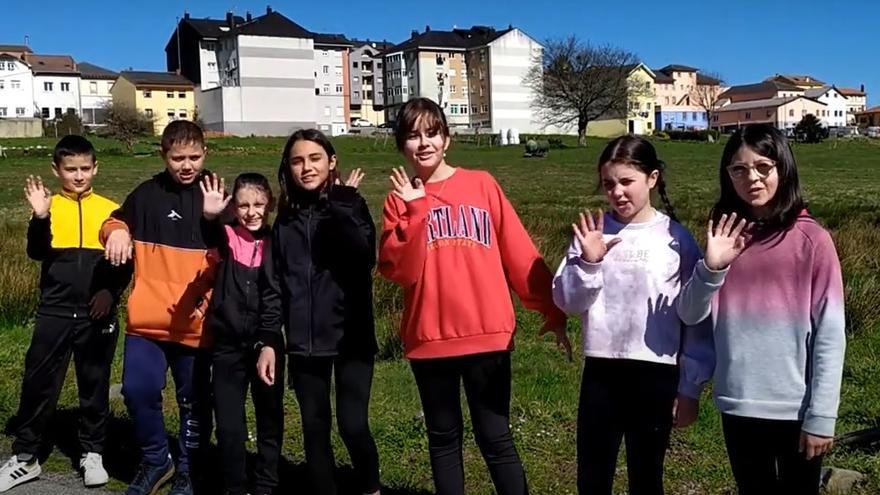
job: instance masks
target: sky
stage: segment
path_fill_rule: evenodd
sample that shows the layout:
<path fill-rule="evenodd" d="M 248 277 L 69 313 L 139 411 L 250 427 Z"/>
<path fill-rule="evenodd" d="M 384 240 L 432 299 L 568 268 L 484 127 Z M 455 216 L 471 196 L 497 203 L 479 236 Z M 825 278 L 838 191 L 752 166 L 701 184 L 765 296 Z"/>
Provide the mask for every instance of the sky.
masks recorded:
<path fill-rule="evenodd" d="M 880 105 L 880 0 L 849 0 L 845 2 L 806 0 L 737 0 L 729 2 L 702 0 L 649 1 L 645 0 L 561 0 L 538 2 L 531 0 L 352 1 L 262 0 L 184 0 L 122 1 L 80 0 L 75 2 L 54 0 L 32 1 L 0 0 L 4 21 L 0 44 L 23 44 L 26 37 L 35 53 L 72 55 L 78 62 L 85 61 L 111 69 L 166 70 L 164 48 L 185 9 L 194 17 L 221 19 L 229 9 L 242 16 L 247 11 L 260 16 L 268 5 L 313 32 L 342 33 L 351 38 L 402 42 L 415 29 L 445 30 L 474 25 L 491 25 L 503 29 L 511 23 L 539 41 L 574 36 L 595 44 L 608 44 L 633 52 L 651 69 L 677 63 L 720 74 L 728 85 L 758 82 L 775 74 L 809 74 L 832 85 L 857 88 L 864 83 L 870 106 Z"/>

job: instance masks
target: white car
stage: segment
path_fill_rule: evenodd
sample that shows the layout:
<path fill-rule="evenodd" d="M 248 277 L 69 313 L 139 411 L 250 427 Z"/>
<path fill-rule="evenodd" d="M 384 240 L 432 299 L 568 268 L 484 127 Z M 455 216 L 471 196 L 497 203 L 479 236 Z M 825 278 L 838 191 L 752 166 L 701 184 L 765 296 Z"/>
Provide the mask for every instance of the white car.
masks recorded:
<path fill-rule="evenodd" d="M 352 119 L 351 124 L 352 127 L 372 127 L 373 125 L 371 122 L 365 119 L 361 118 L 354 118 L 356 119 Z"/>

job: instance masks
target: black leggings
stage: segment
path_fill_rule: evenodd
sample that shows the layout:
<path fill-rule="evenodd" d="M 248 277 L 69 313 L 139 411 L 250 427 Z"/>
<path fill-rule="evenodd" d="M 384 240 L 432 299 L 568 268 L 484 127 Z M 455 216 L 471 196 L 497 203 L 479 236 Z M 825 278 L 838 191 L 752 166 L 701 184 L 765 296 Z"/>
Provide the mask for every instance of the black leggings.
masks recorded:
<path fill-rule="evenodd" d="M 722 414 L 722 423 L 725 441 L 733 473 L 740 495 L 749 495 L 769 493 L 784 495 L 815 495 L 819 493 L 822 457 L 815 457 L 808 461 L 804 453 L 798 452 L 802 421 L 771 420 Z"/>
<path fill-rule="evenodd" d="M 333 473 L 335 462 L 330 440 L 331 426 L 331 407 L 330 403 L 331 375 L 335 367 L 336 383 L 336 416 L 340 434 L 348 450 L 359 485 L 359 493 L 372 493 L 380 489 L 378 455 L 376 446 L 369 427 L 368 410 L 374 363 L 373 358 L 327 357 L 303 357 L 293 355 L 289 362 L 290 383 L 295 392 L 301 411 L 307 468 L 313 485 L 310 493 L 331 495 L 337 493 Z"/>
<path fill-rule="evenodd" d="M 577 437 L 578 469 L 578 494 L 583 495 L 611 495 L 620 443 L 625 439 L 629 493 L 633 495 L 663 495 L 663 466 L 672 425 L 672 407 L 677 394 L 678 366 L 633 360 L 592 358 L 587 357 L 585 362 L 580 394 Z"/>
<path fill-rule="evenodd" d="M 511 391 L 511 354 L 506 351 L 451 358 L 412 360 L 411 365 L 419 391 L 427 427 L 432 471 L 437 495 L 461 495 L 465 494 L 462 452 L 463 420 L 460 399 L 460 388 L 463 381 L 476 440 L 487 465 L 497 493 L 501 495 L 526 495 L 528 491 L 525 474 L 509 428 L 509 415 Z"/>

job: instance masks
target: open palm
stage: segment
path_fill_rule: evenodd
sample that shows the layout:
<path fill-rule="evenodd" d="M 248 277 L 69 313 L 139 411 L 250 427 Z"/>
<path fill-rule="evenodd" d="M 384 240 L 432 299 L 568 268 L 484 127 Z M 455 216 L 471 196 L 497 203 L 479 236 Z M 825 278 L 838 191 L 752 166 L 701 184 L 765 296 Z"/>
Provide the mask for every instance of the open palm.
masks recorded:
<path fill-rule="evenodd" d="M 224 179 L 219 178 L 215 173 L 205 177 L 199 185 L 203 193 L 203 214 L 210 219 L 215 218 L 221 214 L 230 202 L 231 196 L 226 195 Z"/>
<path fill-rule="evenodd" d="M 406 202 L 407 202 L 426 196 L 424 185 L 420 178 L 415 178 L 411 182 L 404 168 L 400 167 L 392 170 L 392 174 L 390 178 L 393 188 L 392 192 Z"/>
<path fill-rule="evenodd" d="M 579 214 L 579 222 L 572 224 L 574 235 L 580 246 L 581 250 L 581 258 L 585 261 L 591 263 L 597 263 L 601 261 L 610 249 L 622 241 L 618 238 L 612 239 L 606 243 L 603 237 L 604 221 L 604 215 L 602 211 L 598 211 L 594 217 L 592 212 L 588 210 Z"/>
<path fill-rule="evenodd" d="M 704 260 L 706 267 L 712 270 L 722 270 L 729 266 L 745 249 L 749 236 L 747 232 L 747 222 L 744 218 L 737 222 L 737 213 L 729 215 L 723 214 L 715 226 L 711 218 L 708 223 L 707 240 L 707 246 Z"/>
<path fill-rule="evenodd" d="M 24 190 L 26 198 L 32 208 L 34 216 L 38 218 L 44 218 L 48 216 L 51 204 L 51 193 L 44 185 L 40 177 L 35 177 L 31 175 L 26 180 L 26 185 Z"/>

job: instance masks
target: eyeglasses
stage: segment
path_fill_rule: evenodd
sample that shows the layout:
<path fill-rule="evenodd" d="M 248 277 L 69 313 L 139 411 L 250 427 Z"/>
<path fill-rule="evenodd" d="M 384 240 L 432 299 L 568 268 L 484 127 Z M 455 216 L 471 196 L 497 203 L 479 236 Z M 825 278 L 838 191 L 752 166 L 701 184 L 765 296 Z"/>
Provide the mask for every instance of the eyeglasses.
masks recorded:
<path fill-rule="evenodd" d="M 752 167 L 740 164 L 730 165 L 726 169 L 731 178 L 739 180 L 747 178 L 751 176 L 751 170 L 755 171 L 759 179 L 765 179 L 771 174 L 776 167 L 776 163 L 769 163 L 765 162 L 763 163 L 759 163 Z"/>

